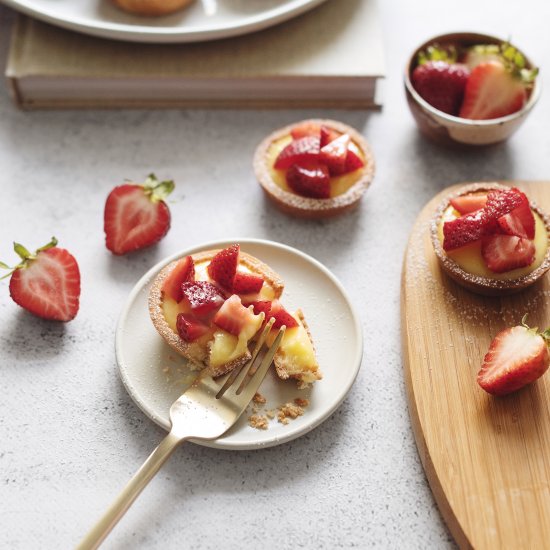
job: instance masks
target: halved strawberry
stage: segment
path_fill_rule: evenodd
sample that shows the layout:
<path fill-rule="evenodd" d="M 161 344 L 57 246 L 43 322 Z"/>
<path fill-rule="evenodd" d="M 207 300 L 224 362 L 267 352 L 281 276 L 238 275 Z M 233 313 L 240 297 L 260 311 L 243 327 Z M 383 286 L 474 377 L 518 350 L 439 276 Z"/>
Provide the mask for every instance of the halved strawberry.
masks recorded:
<path fill-rule="evenodd" d="M 234 277 L 232 289 L 234 293 L 239 294 L 247 294 L 256 293 L 260 291 L 263 285 L 264 281 L 262 277 L 249 273 L 237 271 Z"/>
<path fill-rule="evenodd" d="M 165 279 L 162 288 L 163 295 L 169 297 L 178 302 L 182 300 L 183 296 L 182 283 L 187 282 L 194 281 L 195 275 L 194 263 L 191 256 L 187 256 L 179 261 Z"/>
<path fill-rule="evenodd" d="M 192 342 L 200 338 L 211 331 L 210 327 L 191 315 L 179 313 L 176 320 L 176 326 L 179 336 L 185 341 Z"/>
<path fill-rule="evenodd" d="M 509 188 L 509 189 L 493 191 L 489 192 L 487 196 L 487 201 L 484 208 L 488 220 L 494 221 L 510 212 L 523 204 L 528 204 L 528 200 L 525 194 L 517 188 Z"/>
<path fill-rule="evenodd" d="M 239 297 L 235 294 L 227 299 L 213 318 L 213 322 L 222 329 L 236 336 L 238 336 L 248 323 L 254 320 L 254 313 L 249 309 L 243 306 Z"/>
<path fill-rule="evenodd" d="M 207 269 L 209 276 L 223 287 L 229 290 L 232 288 L 233 280 L 236 273 L 239 260 L 240 245 L 234 244 L 216 254 L 211 261 Z"/>
<path fill-rule="evenodd" d="M 483 236 L 481 254 L 488 268 L 495 273 L 501 273 L 530 265 L 534 260 L 536 250 L 534 244 L 531 240 L 513 235 L 494 234 L 484 237 Z"/>
<path fill-rule="evenodd" d="M 321 132 L 321 128 L 320 124 L 312 121 L 308 120 L 294 126 L 291 131 L 291 137 L 295 140 L 308 136 L 320 137 Z"/>
<path fill-rule="evenodd" d="M 318 160 L 320 149 L 320 138 L 315 136 L 306 136 L 295 140 L 294 140 L 281 151 L 274 163 L 274 168 L 279 169 L 288 169 L 292 164 L 314 161 Z"/>
<path fill-rule="evenodd" d="M 271 307 L 269 317 L 273 317 L 275 321 L 272 328 L 278 328 L 285 324 L 287 329 L 293 328 L 298 326 L 296 319 L 284 308 L 279 300 L 272 300 Z"/>
<path fill-rule="evenodd" d="M 498 222 L 501 228 L 506 234 L 513 235 L 530 239 L 534 239 L 535 235 L 535 217 L 527 200 L 509 213 L 498 218 Z"/>
<path fill-rule="evenodd" d="M 104 229 L 106 236 L 106 246 L 113 254 L 122 255 L 154 244 L 165 236 L 170 227 L 171 218 L 169 209 L 164 200 L 174 189 L 174 181 L 159 182 L 152 173 L 143 185 L 133 184 L 125 184 L 114 188 L 108 196 L 106 201 L 104 213 Z"/>
<path fill-rule="evenodd" d="M 549 336 L 548 330 L 540 334 L 536 328 L 532 329 L 525 325 L 525 316 L 521 325 L 506 329 L 498 333 L 491 343 L 488 351 L 484 358 L 482 366 L 477 376 L 478 383 L 484 390 L 493 395 L 502 396 L 517 390 L 541 377 L 547 371 L 550 361 L 550 356 L 547 343 Z"/>
<path fill-rule="evenodd" d="M 306 197 L 323 199 L 330 197 L 330 177 L 327 165 L 316 163 L 309 163 L 308 166 L 302 166 L 295 164 L 288 169 L 286 175 L 286 179 L 287 183 L 292 190 L 298 194 Z"/>
<path fill-rule="evenodd" d="M 320 146 L 323 147 L 329 143 L 336 139 L 341 135 L 340 132 L 325 125 L 322 125 L 320 131 Z"/>
<path fill-rule="evenodd" d="M 464 93 L 464 98 L 458 115 L 463 118 L 474 119 L 492 119 L 502 117 L 513 113 L 521 109 L 527 100 L 527 89 L 520 76 L 513 73 L 500 61 L 493 59 L 480 63 L 473 68 L 467 81 Z"/>
<path fill-rule="evenodd" d="M 450 204 L 462 215 L 468 214 L 480 209 L 484 207 L 487 201 L 487 194 L 476 193 L 455 197 L 450 200 Z"/>
<path fill-rule="evenodd" d="M 50 243 L 40 248 L 33 254 L 20 244 L 14 242 L 14 250 L 20 257 L 22 261 L 12 270 L 9 288 L 12 299 L 20 306 L 37 316 L 47 319 L 67 322 L 75 317 L 79 309 L 80 285 L 80 274 L 78 265 L 74 257 L 67 250 L 56 247 L 58 240 L 53 237 Z M 3 262 L 0 267 L 8 268 Z"/>
<path fill-rule="evenodd" d="M 348 154 L 348 146 L 350 142 L 350 136 L 347 134 L 343 134 L 320 149 L 320 156 L 320 161 L 327 165 L 330 175 L 337 175 L 342 174 L 345 170 L 347 154 Z"/>
<path fill-rule="evenodd" d="M 348 148 L 345 165 L 342 174 L 350 173 L 361 168 L 365 165 L 362 159 L 352 150 Z"/>
<path fill-rule="evenodd" d="M 443 234 L 444 236 L 443 247 L 445 251 L 453 250 L 464 246 L 481 238 L 485 232 L 486 220 L 485 210 L 481 209 L 450 221 L 445 222 L 443 226 Z"/>
<path fill-rule="evenodd" d="M 193 313 L 200 317 L 206 317 L 218 309 L 223 305 L 225 298 L 219 288 L 213 284 L 207 281 L 197 281 L 193 282 L 184 282 L 181 286 L 183 298 L 189 305 Z"/>

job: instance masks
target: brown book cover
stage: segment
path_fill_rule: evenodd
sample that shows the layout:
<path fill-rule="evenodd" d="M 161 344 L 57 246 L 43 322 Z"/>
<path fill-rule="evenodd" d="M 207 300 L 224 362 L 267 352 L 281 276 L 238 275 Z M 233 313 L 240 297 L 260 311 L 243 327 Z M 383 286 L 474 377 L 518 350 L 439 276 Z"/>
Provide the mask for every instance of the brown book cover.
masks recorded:
<path fill-rule="evenodd" d="M 64 30 L 20 15 L 14 28 L 8 58 L 6 73 L 16 103 L 23 108 L 142 107 L 313 107 L 369 108 L 376 106 L 376 81 L 385 75 L 381 32 L 375 0 L 332 0 L 310 12 L 278 26 L 248 35 L 210 42 L 178 44 L 136 44 L 98 38 Z"/>

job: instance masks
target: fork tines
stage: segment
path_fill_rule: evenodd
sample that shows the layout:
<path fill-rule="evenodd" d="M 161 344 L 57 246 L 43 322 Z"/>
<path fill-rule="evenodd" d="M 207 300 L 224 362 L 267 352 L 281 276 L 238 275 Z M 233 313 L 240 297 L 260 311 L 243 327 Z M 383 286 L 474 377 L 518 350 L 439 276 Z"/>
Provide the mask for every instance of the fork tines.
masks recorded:
<path fill-rule="evenodd" d="M 255 364 L 257 358 L 276 319 L 271 318 L 262 331 L 251 354 L 251 359 L 240 368 L 236 368 L 232 371 L 220 390 L 216 395 L 216 399 L 220 399 L 231 386 L 237 386 L 236 395 L 240 395 L 244 389 L 252 379 L 257 380 L 257 388 L 266 374 L 283 337 L 286 327 L 281 326 L 271 346 L 267 349 L 259 366 Z"/>

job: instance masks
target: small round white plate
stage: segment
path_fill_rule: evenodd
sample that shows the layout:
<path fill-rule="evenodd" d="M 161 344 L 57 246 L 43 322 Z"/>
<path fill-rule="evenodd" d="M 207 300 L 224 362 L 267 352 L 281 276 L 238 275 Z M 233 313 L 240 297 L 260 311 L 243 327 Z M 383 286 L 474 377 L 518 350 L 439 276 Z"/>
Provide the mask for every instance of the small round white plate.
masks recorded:
<path fill-rule="evenodd" d="M 331 415 L 343 401 L 355 379 L 361 363 L 363 346 L 360 322 L 341 284 L 322 264 L 300 251 L 271 241 L 247 239 L 235 239 L 228 241 L 207 243 L 171 256 L 148 271 L 134 287 L 122 312 L 116 332 L 116 355 L 123 383 L 133 399 L 147 416 L 166 430 L 170 429 L 169 410 L 172 403 L 180 396 L 196 375 L 186 369 L 186 361 L 168 346 L 154 328 L 148 314 L 148 296 L 151 283 L 160 270 L 171 261 L 200 251 L 226 247 L 238 241 L 242 250 L 262 260 L 280 274 L 286 283 L 282 301 L 291 312 L 299 307 L 303 310 L 314 340 L 323 378 L 305 390 L 298 390 L 294 381 L 280 381 L 274 372 L 269 372 L 259 391 L 267 398 L 266 410 L 273 409 L 297 397 L 308 398 L 310 402 L 303 415 L 284 425 L 273 418 L 267 431 L 249 427 L 247 419 L 250 413 L 245 412 L 236 424 L 223 436 L 213 441 L 193 441 L 211 447 L 240 450 L 272 446 L 289 441 L 310 431 Z"/>
<path fill-rule="evenodd" d="M 327 0 L 196 0 L 188 7 L 172 15 L 161 17 L 141 17 L 125 13 L 118 9 L 108 0 L 2 0 L 6 5 L 45 22 L 82 33 L 113 39 L 140 42 L 166 43 L 203 41 L 225 38 L 257 31 L 293 18 L 313 8 Z"/>

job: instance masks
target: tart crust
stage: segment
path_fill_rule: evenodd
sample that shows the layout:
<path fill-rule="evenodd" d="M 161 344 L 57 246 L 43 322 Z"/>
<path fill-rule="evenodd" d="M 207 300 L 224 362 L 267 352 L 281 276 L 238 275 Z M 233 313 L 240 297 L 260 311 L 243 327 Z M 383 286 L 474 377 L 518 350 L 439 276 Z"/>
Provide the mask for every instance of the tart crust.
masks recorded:
<path fill-rule="evenodd" d="M 192 2 L 192 0 L 113 0 L 113 2 L 116 6 L 125 11 L 131 13 L 144 16 L 160 16 L 170 14 L 183 8 Z"/>
<path fill-rule="evenodd" d="M 330 217 L 341 214 L 355 207 L 373 179 L 375 168 L 374 158 L 370 146 L 360 133 L 351 127 L 338 121 L 326 119 L 313 119 L 292 124 L 277 130 L 266 137 L 258 146 L 254 156 L 253 165 L 256 177 L 266 194 L 281 210 L 299 217 L 314 219 Z M 344 193 L 333 198 L 323 199 L 308 198 L 285 190 L 280 187 L 273 181 L 268 164 L 268 151 L 271 144 L 275 141 L 289 135 L 292 129 L 303 122 L 310 122 L 328 126 L 342 133 L 347 133 L 364 154 L 365 162 L 360 178 Z"/>
<path fill-rule="evenodd" d="M 194 370 L 201 370 L 208 366 L 208 348 L 196 342 L 187 342 L 181 339 L 178 334 L 173 331 L 165 319 L 162 307 L 162 287 L 165 279 L 174 268 L 179 260 L 175 260 L 164 267 L 154 279 L 149 294 L 149 313 L 155 328 L 170 347 L 190 361 L 190 367 Z M 240 250 L 239 257 L 239 265 L 245 266 L 252 272 L 261 276 L 264 280 L 273 290 L 276 298 L 280 297 L 284 288 L 284 284 L 280 276 L 266 264 L 254 257 Z M 220 376 L 247 361 L 250 357 L 248 350 L 245 354 L 211 371 L 213 376 Z M 195 263 L 209 262 L 221 249 L 214 249 L 191 255 Z"/>
<path fill-rule="evenodd" d="M 472 274 L 464 270 L 445 253 L 437 231 L 442 217 L 448 207 L 452 198 L 471 193 L 478 192 L 509 189 L 511 187 L 496 183 L 474 183 L 463 187 L 452 193 L 443 200 L 438 207 L 430 225 L 431 238 L 435 253 L 444 272 L 455 281 L 469 290 L 480 294 L 492 296 L 513 294 L 521 291 L 534 283 L 544 275 L 550 267 L 550 243 L 548 243 L 545 256 L 541 264 L 527 275 L 514 279 L 496 279 Z M 550 235 L 550 217 L 540 210 L 537 205 L 530 201 L 530 208 L 539 215 L 542 220 L 549 235 Z"/>

